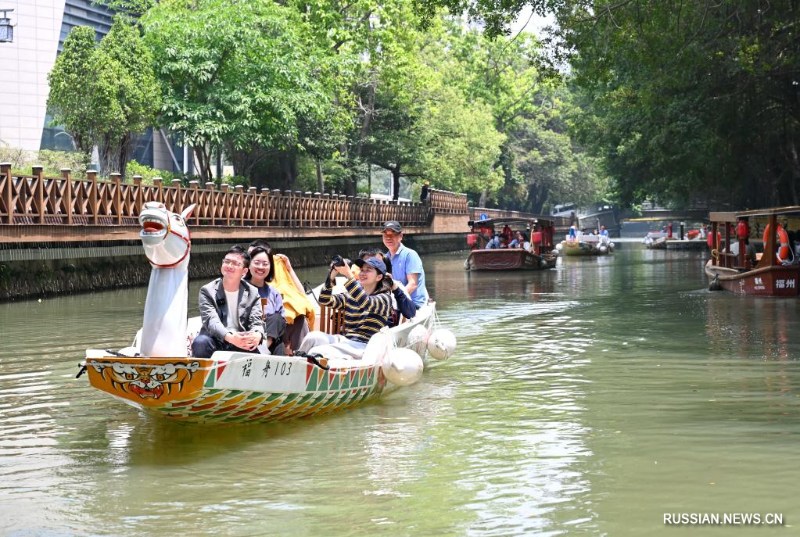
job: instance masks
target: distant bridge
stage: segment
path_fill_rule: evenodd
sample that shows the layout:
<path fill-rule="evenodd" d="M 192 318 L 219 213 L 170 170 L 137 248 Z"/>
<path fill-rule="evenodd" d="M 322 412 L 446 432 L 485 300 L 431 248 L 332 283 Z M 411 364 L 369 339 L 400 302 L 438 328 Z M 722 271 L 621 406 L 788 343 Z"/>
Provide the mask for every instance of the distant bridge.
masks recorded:
<path fill-rule="evenodd" d="M 698 209 L 687 209 L 683 210 L 673 209 L 656 208 L 641 211 L 641 215 L 633 216 L 623 213 L 622 220 L 629 222 L 675 221 L 673 220 L 692 221 L 707 221 L 710 209 L 706 208 Z"/>

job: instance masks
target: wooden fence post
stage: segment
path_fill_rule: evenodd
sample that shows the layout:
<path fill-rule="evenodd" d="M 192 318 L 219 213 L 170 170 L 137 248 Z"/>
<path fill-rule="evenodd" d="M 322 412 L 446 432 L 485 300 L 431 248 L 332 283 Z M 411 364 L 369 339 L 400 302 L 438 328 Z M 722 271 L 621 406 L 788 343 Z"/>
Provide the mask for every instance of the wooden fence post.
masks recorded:
<path fill-rule="evenodd" d="M 156 187 L 156 199 L 152 201 L 158 201 L 164 204 L 164 180 L 160 177 L 153 177 L 153 186 Z"/>
<path fill-rule="evenodd" d="M 63 168 L 60 170 L 64 183 L 63 200 L 66 216 L 66 225 L 73 225 L 73 207 L 71 173 L 71 169 L 67 168 Z"/>
<path fill-rule="evenodd" d="M 86 174 L 87 178 L 90 182 L 89 193 L 89 206 L 91 213 L 91 221 L 93 225 L 99 225 L 98 202 L 98 195 L 97 174 L 97 170 L 87 170 Z"/>
<path fill-rule="evenodd" d="M 143 204 L 143 196 L 142 181 L 143 179 L 141 175 L 135 175 L 131 178 L 135 189 L 134 206 L 134 214 L 140 215 L 142 210 Z"/>
<path fill-rule="evenodd" d="M 258 214 L 258 205 L 257 207 L 258 199 L 258 192 L 256 187 L 252 186 L 247 188 L 246 198 L 249 205 L 249 212 L 252 222 L 252 226 L 257 226 Z"/>
<path fill-rule="evenodd" d="M 231 206 L 230 199 L 229 184 L 222 184 L 220 189 L 222 193 L 223 205 L 223 212 L 225 224 L 226 226 L 230 226 L 231 215 L 230 212 Z"/>
<path fill-rule="evenodd" d="M 11 163 L 7 162 L 4 162 L 0 164 L 0 173 L 4 178 L 4 185 L 2 193 L 3 204 L 5 205 L 7 212 L 6 218 L 4 223 L 9 224 L 14 224 L 14 206 L 12 205 L 13 199 L 13 184 L 11 170 Z"/>
<path fill-rule="evenodd" d="M 270 192 L 268 188 L 262 188 L 260 193 L 261 197 L 261 204 L 263 221 L 264 221 L 263 225 L 268 226 L 270 225 L 271 218 L 272 216 L 270 210 L 271 201 L 270 200 Z"/>
<path fill-rule="evenodd" d="M 204 186 L 206 190 L 210 191 L 210 193 L 203 194 L 208 201 L 208 211 L 211 215 L 211 226 L 217 226 L 217 215 L 219 212 L 219 197 L 214 195 L 214 191 L 216 187 L 213 181 L 206 181 Z"/>
<path fill-rule="evenodd" d="M 180 213 L 182 210 L 182 187 L 180 179 L 172 179 L 172 186 L 175 190 L 175 195 L 173 199 L 173 207 L 167 207 L 170 211 Z"/>
<path fill-rule="evenodd" d="M 239 218 L 238 219 L 241 226 L 244 226 L 244 216 L 246 211 L 244 209 L 244 189 L 243 185 L 234 185 L 235 196 L 232 196 L 232 200 L 235 202 L 234 205 L 237 209 Z M 233 217 L 236 218 L 236 214 L 234 211 Z"/>
<path fill-rule="evenodd" d="M 37 165 L 32 167 L 32 173 L 36 178 L 35 184 L 34 201 L 37 214 L 36 215 L 37 223 L 41 224 L 45 223 L 44 214 L 45 213 L 44 209 L 45 205 L 44 200 L 44 187 L 43 166 Z"/>
<path fill-rule="evenodd" d="M 117 225 L 122 225 L 122 214 L 121 191 L 122 175 L 118 172 L 111 172 L 109 177 L 114 185 L 113 207 L 112 216 L 116 214 L 116 221 Z"/>
<path fill-rule="evenodd" d="M 200 224 L 201 205 L 200 200 L 199 185 L 199 181 L 195 180 L 192 180 L 189 182 L 191 191 L 190 198 L 187 203 L 187 206 L 195 202 L 196 207 L 193 211 L 194 219 L 194 225 L 199 226 Z"/>

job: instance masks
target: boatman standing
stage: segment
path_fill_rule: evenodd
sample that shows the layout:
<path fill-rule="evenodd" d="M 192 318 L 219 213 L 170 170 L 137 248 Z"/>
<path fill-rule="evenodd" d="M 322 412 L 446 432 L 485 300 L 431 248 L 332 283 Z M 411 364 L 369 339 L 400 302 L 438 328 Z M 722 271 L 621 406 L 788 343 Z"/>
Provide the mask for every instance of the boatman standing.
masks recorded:
<path fill-rule="evenodd" d="M 425 274 L 421 259 L 417 252 L 407 247 L 402 244 L 403 232 L 399 222 L 393 220 L 384 223 L 382 233 L 383 243 L 388 250 L 392 268 L 391 277 L 404 285 L 418 308 L 428 303 L 429 297 L 425 284 Z"/>

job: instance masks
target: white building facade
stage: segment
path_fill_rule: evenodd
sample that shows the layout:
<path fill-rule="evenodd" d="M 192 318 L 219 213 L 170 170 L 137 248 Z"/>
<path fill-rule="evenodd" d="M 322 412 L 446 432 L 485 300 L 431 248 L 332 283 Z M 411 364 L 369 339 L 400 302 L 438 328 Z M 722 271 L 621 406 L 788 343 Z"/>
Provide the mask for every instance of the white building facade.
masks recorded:
<path fill-rule="evenodd" d="M 98 40 L 110 30 L 113 13 L 103 6 L 93 4 L 91 0 L 0 0 L 0 10 L 14 10 L 7 13 L 14 27 L 14 38 L 12 43 L 0 43 L 0 147 L 4 147 L 34 151 L 42 149 L 72 150 L 72 138 L 60 128 L 49 124 L 51 119 L 47 114 L 47 102 L 49 91 L 48 75 L 69 32 L 74 26 L 89 26 L 95 28 Z M 140 162 L 161 169 L 182 170 L 185 156 L 184 148 L 168 145 L 169 141 L 162 131 L 152 129 L 139 138 L 133 157 Z"/>

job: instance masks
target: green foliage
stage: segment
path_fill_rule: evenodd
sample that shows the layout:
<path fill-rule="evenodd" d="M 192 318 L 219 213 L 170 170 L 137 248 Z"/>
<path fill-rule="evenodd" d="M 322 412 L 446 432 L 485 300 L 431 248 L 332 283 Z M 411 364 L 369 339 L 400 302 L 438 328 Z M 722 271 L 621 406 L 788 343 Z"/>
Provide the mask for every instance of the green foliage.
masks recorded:
<path fill-rule="evenodd" d="M 250 187 L 250 180 L 246 177 L 235 175 L 237 176 L 227 176 L 223 177 L 221 182 L 229 185 L 232 187 L 239 186 L 243 186 L 246 191 Z"/>
<path fill-rule="evenodd" d="M 153 178 L 158 177 L 162 178 L 163 182 L 169 186 L 174 178 L 182 179 L 182 174 L 176 174 L 166 170 L 155 169 L 140 163 L 135 160 L 130 160 L 128 163 L 125 179 L 127 182 L 134 176 L 138 175 L 142 177 L 143 184 L 149 185 L 153 185 Z"/>
<path fill-rule="evenodd" d="M 84 178 L 88 163 L 83 154 L 79 152 L 54 151 L 50 150 L 30 151 L 0 146 L 0 162 L 8 162 L 12 164 L 12 174 L 17 175 L 31 175 L 33 165 L 42 166 L 44 175 L 48 177 L 57 177 L 61 175 L 61 170 L 65 168 L 70 169 L 72 177 Z"/>
<path fill-rule="evenodd" d="M 48 100 L 48 107 L 52 114 L 55 123 L 63 125 L 73 139 L 78 150 L 88 155 L 91 153 L 95 140 L 94 133 L 96 129 L 95 112 L 95 104 L 90 86 L 92 82 L 92 70 L 94 66 L 95 38 L 95 31 L 88 27 L 74 27 L 64 42 L 62 51 L 57 58 L 53 68 L 49 74 L 50 92 Z"/>
<path fill-rule="evenodd" d="M 154 123 L 161 99 L 152 70 L 152 57 L 141 41 L 137 29 L 117 18 L 108 35 L 97 45 L 94 30 L 87 27 L 74 27 L 69 35 L 49 77 L 51 87 L 48 103 L 56 124 L 62 124 L 67 132 L 72 136 L 78 150 L 88 155 L 96 144 L 99 148 L 102 169 L 106 173 L 117 171 L 124 174 L 133 133 L 141 132 Z"/>
<path fill-rule="evenodd" d="M 466 14 L 470 20 L 482 23 L 486 35 L 492 39 L 509 33 L 509 27 L 519 16 L 526 6 L 530 7 L 536 14 L 542 16 L 550 10 L 552 6 L 560 4 L 562 0 L 414 0 L 415 5 L 419 8 L 424 24 L 429 26 L 439 10 L 445 7 L 451 14 Z"/>
<path fill-rule="evenodd" d="M 674 3 L 653 1 L 629 3 L 603 1 L 590 10 L 580 2 L 565 2 L 570 8 L 558 12 L 563 41 L 573 52 L 572 64 L 586 113 L 575 121 L 576 131 L 583 143 L 602 158 L 622 201 L 635 202 L 656 196 L 662 203 L 681 205 L 700 200 L 714 204 L 727 203 L 741 208 L 800 203 L 798 145 L 800 134 L 800 104 L 795 77 L 800 58 L 795 29 L 800 20 L 796 7 L 789 3 L 706 2 Z"/>
<path fill-rule="evenodd" d="M 483 33 L 466 29 L 461 18 L 444 17 L 442 7 L 465 8 L 491 22 L 488 30 L 499 29 L 527 2 L 458 1 L 428 2 L 420 0 L 290 0 L 279 3 L 269 0 L 101 0 L 104 4 L 138 16 L 147 51 L 140 50 L 136 34 L 116 26 L 94 53 L 88 36 L 64 49 L 73 64 L 88 66 L 97 82 L 92 96 L 73 94 L 74 101 L 63 108 L 88 124 L 88 139 L 117 139 L 141 123 L 124 103 L 160 102 L 158 123 L 193 147 L 203 181 L 209 180 L 215 159 L 221 155 L 233 164 L 235 173 L 257 187 L 363 193 L 369 191 L 370 165 L 385 169 L 396 193 L 415 191 L 425 179 L 435 188 L 466 192 L 473 202 L 534 210 L 563 196 L 602 195 L 604 184 L 595 159 L 587 158 L 568 137 L 566 116 L 575 106 L 561 78 L 548 66 L 540 41 L 530 35 L 490 40 Z M 124 73 L 145 70 L 156 64 L 157 93 L 128 84 Z M 552 2 L 535 1 L 538 11 Z M 80 104 L 89 112 L 79 117 Z M 125 51 L 137 51 L 132 59 Z"/>
<path fill-rule="evenodd" d="M 315 56 L 303 40 L 304 25 L 296 12 L 268 0 L 239 1 L 233 9 L 230 0 L 199 0 L 190 3 L 183 0 L 164 0 L 142 18 L 146 39 L 154 53 L 163 95 L 162 122 L 170 130 L 183 136 L 184 142 L 194 146 L 203 177 L 211 177 L 211 155 L 226 145 L 232 151 L 262 146 L 278 148 L 292 147 L 297 141 L 299 116 L 321 116 L 328 110 L 328 99 L 315 75 Z"/>
<path fill-rule="evenodd" d="M 141 16 L 158 3 L 158 0 L 94 0 L 95 3 L 104 5 L 118 12 L 124 13 L 136 17 Z"/>

